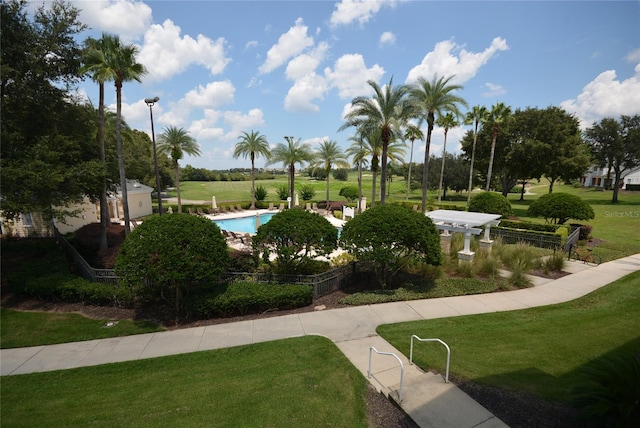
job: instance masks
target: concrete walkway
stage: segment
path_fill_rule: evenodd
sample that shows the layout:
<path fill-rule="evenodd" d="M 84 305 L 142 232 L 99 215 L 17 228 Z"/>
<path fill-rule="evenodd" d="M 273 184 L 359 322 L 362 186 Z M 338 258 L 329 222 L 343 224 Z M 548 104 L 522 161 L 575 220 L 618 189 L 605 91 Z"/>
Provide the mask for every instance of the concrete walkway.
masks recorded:
<path fill-rule="evenodd" d="M 505 427 L 505 424 L 452 384 L 444 382 L 443 376 L 423 372 L 408 363 L 408 358 L 375 333 L 377 326 L 391 323 L 522 309 L 565 302 L 583 296 L 632 272 L 640 270 L 640 253 L 594 267 L 589 267 L 579 262 L 567 262 L 567 270 L 572 274 L 556 280 L 537 280 L 532 288 L 498 293 L 390 303 L 305 313 L 233 323 L 207 326 L 140 335 L 36 347 L 0 350 L 0 372 L 2 376 L 57 370 L 216 349 L 308 335 L 322 335 L 332 340 L 364 376 L 368 376 L 369 352 L 371 346 L 382 352 L 393 352 L 404 363 L 405 375 L 403 388 L 400 392 L 400 366 L 394 357 L 373 355 L 370 382 L 380 391 L 398 401 L 401 395 L 400 405 L 420 427 L 439 427 L 472 428 Z M 455 349 L 452 364 L 455 368 Z"/>

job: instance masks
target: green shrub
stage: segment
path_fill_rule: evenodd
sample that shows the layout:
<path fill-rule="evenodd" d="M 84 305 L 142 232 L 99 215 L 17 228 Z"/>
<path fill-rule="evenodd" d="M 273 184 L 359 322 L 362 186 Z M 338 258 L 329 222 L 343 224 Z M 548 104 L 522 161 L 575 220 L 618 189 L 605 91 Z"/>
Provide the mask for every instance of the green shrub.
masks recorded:
<path fill-rule="evenodd" d="M 279 212 L 272 217 L 270 221 L 260 227 L 253 239 L 253 245 L 255 250 L 262 254 L 262 259 L 279 273 L 296 274 L 310 260 L 316 257 L 327 256 L 337 248 L 337 229 L 325 218 L 317 214 L 300 209 L 291 209 Z M 275 264 L 270 260 L 269 253 L 276 253 Z"/>
<path fill-rule="evenodd" d="M 332 176 L 333 174 L 334 179 L 338 180 L 339 181 L 348 181 L 348 177 L 349 171 L 350 170 L 342 168 L 340 169 L 334 170 Z"/>
<path fill-rule="evenodd" d="M 635 427 L 640 419 L 640 356 L 636 353 L 601 357 L 589 363 L 581 369 L 581 380 L 573 387 L 573 403 L 578 408 L 581 421 L 586 427 Z"/>
<path fill-rule="evenodd" d="M 361 261 L 369 261 L 373 263 L 377 277 L 384 289 L 390 277 L 401 269 L 410 260 L 436 265 L 441 265 L 441 254 L 438 231 L 432 221 L 421 213 L 411 210 L 399 205 L 385 204 L 368 209 L 345 224 L 342 231 L 340 241 L 341 247 Z"/>
<path fill-rule="evenodd" d="M 331 259 L 331 265 L 337 267 L 341 266 L 345 266 L 356 261 L 356 258 L 352 255 L 348 253 L 344 252 L 339 254 Z"/>
<path fill-rule="evenodd" d="M 266 198 L 268 192 L 267 192 L 266 188 L 262 185 L 258 185 L 255 189 L 255 197 L 257 201 L 264 201 Z"/>
<path fill-rule="evenodd" d="M 316 191 L 315 187 L 309 184 L 304 184 L 299 187 L 299 191 L 300 197 L 303 201 L 309 201 L 313 199 L 316 193 Z"/>
<path fill-rule="evenodd" d="M 541 265 L 541 268 L 545 274 L 552 272 L 561 272 L 566 264 L 566 260 L 564 255 L 561 251 L 556 251 L 553 255 L 543 258 Z"/>
<path fill-rule="evenodd" d="M 241 281 L 229 284 L 223 291 L 212 292 L 195 296 L 189 300 L 189 309 L 192 314 L 199 318 L 226 317 L 259 313 L 270 311 L 292 309 L 310 305 L 313 300 L 313 287 L 304 285 L 291 284 L 257 283 Z"/>
<path fill-rule="evenodd" d="M 185 214 L 174 214 L 170 215 L 153 217 L 146 220 L 129 234 L 122 246 L 116 262 L 116 272 L 124 284 L 135 288 L 144 282 L 148 284 L 150 291 L 156 292 L 166 301 L 173 306 L 176 315 L 180 315 L 183 308 L 183 301 L 191 290 L 201 286 L 207 282 L 216 280 L 219 275 L 226 270 L 229 258 L 226 241 L 217 225 L 206 218 Z"/>
<path fill-rule="evenodd" d="M 289 196 L 289 190 L 287 185 L 283 184 L 276 187 L 276 194 L 278 195 L 278 199 L 281 200 L 286 200 Z"/>
<path fill-rule="evenodd" d="M 555 224 L 563 224 L 570 219 L 583 220 L 588 220 L 593 219 L 595 215 L 591 206 L 579 197 L 575 195 L 560 192 L 547 194 L 532 202 L 527 211 L 529 217 L 543 217 L 548 222 L 552 222 Z"/>
<path fill-rule="evenodd" d="M 357 200 L 359 195 L 359 191 L 358 187 L 354 186 L 348 186 L 340 189 L 339 196 L 345 197 L 350 203 L 352 203 L 356 200 Z"/>
<path fill-rule="evenodd" d="M 469 206 L 469 211 L 476 212 L 494 214 L 498 214 L 504 217 L 508 217 L 512 212 L 511 204 L 507 198 L 498 193 L 492 192 L 483 192 L 471 198 Z"/>

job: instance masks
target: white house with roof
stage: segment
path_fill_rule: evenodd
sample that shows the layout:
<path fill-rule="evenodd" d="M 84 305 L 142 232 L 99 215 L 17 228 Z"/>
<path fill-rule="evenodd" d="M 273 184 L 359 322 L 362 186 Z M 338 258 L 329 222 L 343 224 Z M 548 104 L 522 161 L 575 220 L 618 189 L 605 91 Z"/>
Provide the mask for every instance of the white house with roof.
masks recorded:
<path fill-rule="evenodd" d="M 99 203 L 94 203 L 87 197 L 82 202 L 67 209 L 77 212 L 74 216 L 67 216 L 64 221 L 54 218 L 53 222 L 45 220 L 42 214 L 38 212 L 22 213 L 10 220 L 6 218 L 0 213 L 1 232 L 3 236 L 24 237 L 48 237 L 53 236 L 53 225 L 63 234 L 75 231 L 87 224 L 100 222 L 100 214 Z M 154 189 L 131 179 L 127 184 L 127 193 L 129 205 L 130 218 L 134 219 L 153 214 L 151 194 Z M 123 218 L 122 195 L 119 190 L 108 198 L 111 221 L 120 222 Z"/>
<path fill-rule="evenodd" d="M 607 183 L 615 179 L 615 174 L 613 170 L 607 179 L 609 168 L 605 167 L 591 166 L 586 174 L 581 177 L 581 184 L 585 187 L 601 187 L 603 188 L 608 187 Z M 627 170 L 621 175 L 621 183 L 619 183 L 621 189 L 627 189 L 627 185 L 632 184 L 640 184 L 640 167 Z"/>

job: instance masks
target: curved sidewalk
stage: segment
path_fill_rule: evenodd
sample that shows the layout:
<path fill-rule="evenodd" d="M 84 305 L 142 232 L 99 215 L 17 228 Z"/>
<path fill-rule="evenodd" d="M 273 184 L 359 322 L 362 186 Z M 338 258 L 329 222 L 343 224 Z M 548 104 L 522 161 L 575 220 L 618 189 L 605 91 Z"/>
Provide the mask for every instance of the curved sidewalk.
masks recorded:
<path fill-rule="evenodd" d="M 392 323 L 522 309 L 566 302 L 587 294 L 632 272 L 640 270 L 640 253 L 593 267 L 588 267 L 581 263 L 567 262 L 567 269 L 571 274 L 556 280 L 538 280 L 532 288 L 496 293 L 390 303 L 296 314 L 234 323 L 206 326 L 155 333 L 46 346 L 0 350 L 0 372 L 2 376 L 73 368 L 223 348 L 307 335 L 322 335 L 332 340 L 361 372 L 367 377 L 370 346 L 383 352 L 393 352 L 401 358 L 407 369 L 401 406 L 420 426 L 485 427 L 507 426 L 451 384 L 445 384 L 441 377 L 423 373 L 413 366 L 407 366 L 407 358 L 376 334 L 376 326 Z M 379 390 L 393 396 L 399 393 L 399 373 L 397 361 L 376 358 L 371 382 Z"/>

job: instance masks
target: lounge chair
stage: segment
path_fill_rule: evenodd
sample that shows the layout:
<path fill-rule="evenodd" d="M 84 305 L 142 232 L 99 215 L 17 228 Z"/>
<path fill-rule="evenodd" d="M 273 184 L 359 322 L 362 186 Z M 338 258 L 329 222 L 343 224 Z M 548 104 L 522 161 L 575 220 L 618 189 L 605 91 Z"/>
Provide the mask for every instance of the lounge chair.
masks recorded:
<path fill-rule="evenodd" d="M 223 214 L 227 214 L 228 212 L 225 206 L 221 206 L 220 209 L 221 213 Z"/>
<path fill-rule="evenodd" d="M 193 209 L 194 208 L 190 207 L 188 209 L 188 213 L 192 215 L 196 215 L 196 214 Z"/>
<path fill-rule="evenodd" d="M 197 214 L 201 216 L 205 216 L 205 214 L 200 206 L 199 208 L 198 206 L 197 210 Z"/>
<path fill-rule="evenodd" d="M 306 203 L 306 205 L 305 210 L 309 212 L 313 211 L 312 210 L 311 205 L 311 203 Z"/>
<path fill-rule="evenodd" d="M 416 204 L 414 204 L 412 208 L 414 212 L 415 211 L 418 211 L 418 205 Z"/>
<path fill-rule="evenodd" d="M 312 206 L 312 211 L 318 213 L 319 213 L 318 205 L 317 203 L 313 203 Z"/>
<path fill-rule="evenodd" d="M 269 204 L 268 210 L 272 211 L 275 210 L 274 204 L 275 203 L 271 202 Z"/>
<path fill-rule="evenodd" d="M 237 203 L 236 208 L 238 212 L 240 212 L 244 211 L 244 210 L 239 203 L 238 205 Z"/>
<path fill-rule="evenodd" d="M 278 210 L 279 211 L 283 211 L 285 209 L 285 205 L 284 203 L 280 203 Z"/>

